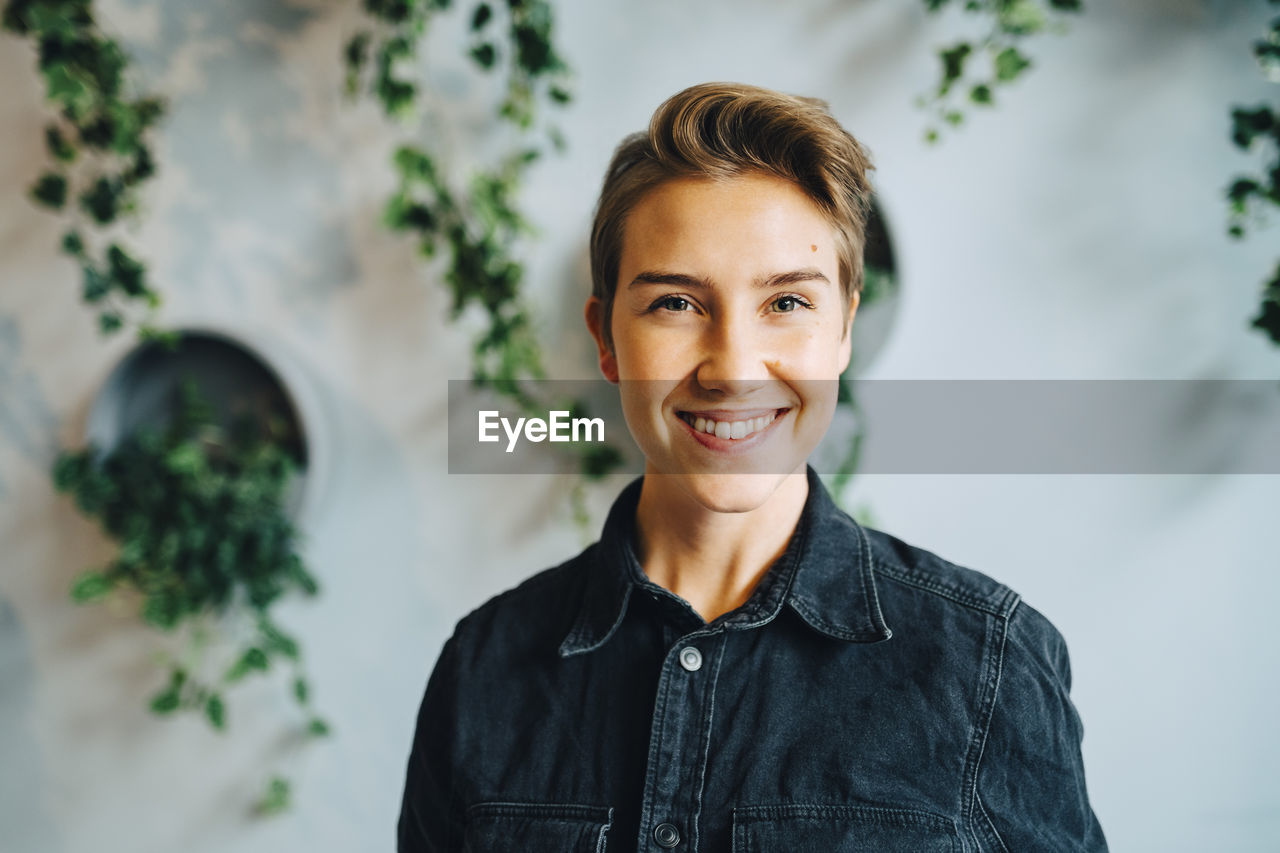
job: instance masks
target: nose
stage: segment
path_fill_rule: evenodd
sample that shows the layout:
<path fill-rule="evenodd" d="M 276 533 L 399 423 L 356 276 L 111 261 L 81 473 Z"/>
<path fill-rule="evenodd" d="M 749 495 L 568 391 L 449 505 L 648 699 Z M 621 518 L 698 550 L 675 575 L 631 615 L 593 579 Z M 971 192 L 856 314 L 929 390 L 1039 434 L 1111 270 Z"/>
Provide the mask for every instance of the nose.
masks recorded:
<path fill-rule="evenodd" d="M 771 374 L 768 362 L 770 357 L 765 339 L 756 333 L 749 320 L 725 314 L 709 324 L 704 337 L 702 358 L 695 373 L 696 380 L 703 389 L 721 391 L 726 397 L 743 397 L 766 384 Z"/>

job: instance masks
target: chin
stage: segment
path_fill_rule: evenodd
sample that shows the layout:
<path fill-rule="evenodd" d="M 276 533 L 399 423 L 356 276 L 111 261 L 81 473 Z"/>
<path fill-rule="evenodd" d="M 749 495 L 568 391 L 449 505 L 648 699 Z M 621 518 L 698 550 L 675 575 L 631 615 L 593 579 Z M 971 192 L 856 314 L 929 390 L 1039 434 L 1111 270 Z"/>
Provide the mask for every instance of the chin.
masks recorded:
<path fill-rule="evenodd" d="M 751 474 L 729 473 L 721 474 L 700 473 L 696 474 L 676 474 L 672 478 L 690 499 L 708 510 L 723 513 L 743 513 L 753 511 L 765 506 L 787 480 L 789 475 L 777 473 L 759 473 Z"/>

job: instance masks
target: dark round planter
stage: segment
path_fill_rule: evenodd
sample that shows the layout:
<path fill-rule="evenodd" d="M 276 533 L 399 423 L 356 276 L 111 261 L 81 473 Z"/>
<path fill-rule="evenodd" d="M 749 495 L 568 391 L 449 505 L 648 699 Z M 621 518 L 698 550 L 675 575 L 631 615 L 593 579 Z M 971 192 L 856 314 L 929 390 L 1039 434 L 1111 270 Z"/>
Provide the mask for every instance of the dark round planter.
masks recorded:
<path fill-rule="evenodd" d="M 324 424 L 317 401 L 302 371 L 284 351 L 252 333 L 191 325 L 180 327 L 181 340 L 175 351 L 157 342 L 141 343 L 126 354 L 107 377 L 94 400 L 87 419 L 86 439 L 105 455 L 125 437 L 144 427 L 161 428 L 172 420 L 183 377 L 191 377 L 212 406 L 218 423 L 226 427 L 244 413 L 261 429 L 269 422 L 299 467 L 286 497 L 286 511 L 297 522 L 318 497 L 327 471 L 328 451 Z"/>

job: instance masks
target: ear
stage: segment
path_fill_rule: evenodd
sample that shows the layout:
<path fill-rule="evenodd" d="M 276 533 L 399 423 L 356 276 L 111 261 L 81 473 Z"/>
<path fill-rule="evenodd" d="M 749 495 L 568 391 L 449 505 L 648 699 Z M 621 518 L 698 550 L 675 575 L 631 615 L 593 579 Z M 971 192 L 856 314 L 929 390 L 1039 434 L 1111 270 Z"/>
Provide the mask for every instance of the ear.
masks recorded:
<path fill-rule="evenodd" d="M 603 304 L 599 298 L 593 295 L 586 302 L 584 313 L 586 324 L 597 345 L 600 370 L 604 377 L 613 384 L 619 384 L 619 377 L 616 356 L 606 343 L 603 331 Z"/>
<path fill-rule="evenodd" d="M 839 368 L 841 376 L 847 370 L 851 359 L 852 349 L 852 328 L 857 310 L 860 303 L 860 293 L 855 292 L 850 302 L 847 317 L 845 321 L 839 356 Z"/>

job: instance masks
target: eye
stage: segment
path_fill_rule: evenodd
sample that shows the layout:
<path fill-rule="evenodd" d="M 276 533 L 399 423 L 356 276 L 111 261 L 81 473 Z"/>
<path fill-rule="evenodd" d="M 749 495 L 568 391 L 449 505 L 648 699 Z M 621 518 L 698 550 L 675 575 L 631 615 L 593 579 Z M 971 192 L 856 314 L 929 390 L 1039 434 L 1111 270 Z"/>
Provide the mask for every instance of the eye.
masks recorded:
<path fill-rule="evenodd" d="M 812 308 L 812 305 L 801 297 L 793 294 L 781 295 L 772 303 L 776 311 L 783 313 L 789 313 L 794 311 L 797 307 L 806 308 Z"/>
<path fill-rule="evenodd" d="M 665 309 L 676 312 L 683 312 L 691 309 L 692 303 L 683 297 L 671 294 L 662 297 L 658 299 L 650 306 L 650 310 Z"/>

